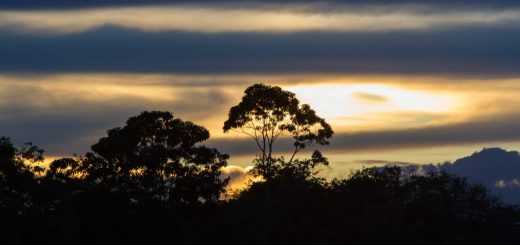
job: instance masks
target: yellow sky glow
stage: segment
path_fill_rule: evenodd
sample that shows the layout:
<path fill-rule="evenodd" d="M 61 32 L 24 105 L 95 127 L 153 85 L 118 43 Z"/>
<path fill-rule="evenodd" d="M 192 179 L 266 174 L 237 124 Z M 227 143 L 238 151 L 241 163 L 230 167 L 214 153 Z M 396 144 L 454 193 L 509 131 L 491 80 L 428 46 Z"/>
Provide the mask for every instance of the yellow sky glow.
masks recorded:
<path fill-rule="evenodd" d="M 418 111 L 425 112 L 446 112 L 453 111 L 457 105 L 456 98 L 452 95 L 422 91 L 416 91 L 399 88 L 386 85 L 368 84 L 347 85 L 333 84 L 325 85 L 316 85 L 292 87 L 287 87 L 288 90 L 295 92 L 302 102 L 310 104 L 322 116 L 328 118 L 334 118 L 359 115 L 360 114 L 379 112 Z"/>
<path fill-rule="evenodd" d="M 69 74 L 63 75 L 18 77 L 0 76 L 0 87 L 5 92 L 18 90 L 20 94 L 31 94 L 38 93 L 38 99 L 31 97 L 23 102 L 25 106 L 51 112 L 53 108 L 76 104 L 81 105 L 87 103 L 100 106 L 115 101 L 128 101 L 140 106 L 135 109 L 169 110 L 179 117 L 199 123 L 209 128 L 213 137 L 230 137 L 222 133 L 221 127 L 229 108 L 239 102 L 243 89 L 255 82 L 278 81 L 273 83 L 294 92 L 303 103 L 308 103 L 323 117 L 332 123 L 336 131 L 353 130 L 417 126 L 443 123 L 464 120 L 480 113 L 493 113 L 504 108 L 495 104 L 517 99 L 516 95 L 518 81 L 496 81 L 493 89 L 473 90 L 462 80 L 450 80 L 450 78 L 406 77 L 321 77 L 308 76 L 260 75 L 215 76 L 203 75 L 197 76 L 152 74 L 146 75 L 112 74 Z M 209 111 L 198 118 L 184 112 L 194 112 L 188 108 L 190 104 L 181 103 L 183 98 L 193 94 L 199 98 L 198 102 L 203 103 L 202 99 L 212 100 L 206 94 L 217 93 L 228 99 L 218 104 L 209 104 L 204 109 Z M 8 94 L 0 93 L 0 106 L 8 106 L 13 103 Z M 486 80 L 482 82 L 484 88 L 490 83 Z M 222 82 L 222 86 L 207 85 Z M 471 98 L 480 98 L 476 102 Z"/>

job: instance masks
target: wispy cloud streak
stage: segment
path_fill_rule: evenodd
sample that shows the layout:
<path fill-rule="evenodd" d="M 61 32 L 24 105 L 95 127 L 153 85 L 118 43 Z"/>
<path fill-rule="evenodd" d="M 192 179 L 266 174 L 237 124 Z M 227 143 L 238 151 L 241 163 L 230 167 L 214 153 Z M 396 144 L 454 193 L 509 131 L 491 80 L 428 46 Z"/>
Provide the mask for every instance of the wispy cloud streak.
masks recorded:
<path fill-rule="evenodd" d="M 518 25 L 520 21 L 520 9 L 515 8 L 507 9 L 479 9 L 471 8 L 467 9 L 459 8 L 452 10 L 447 8 L 429 7 L 425 5 L 399 5 L 363 6 L 357 5 L 291 4 L 217 5 L 184 5 L 176 5 L 102 8 L 63 10 L 8 10 L 0 11 L 0 29 L 16 32 L 51 35 L 83 32 L 92 29 L 107 25 L 111 25 L 129 28 L 133 28 L 143 31 L 183 31 L 213 33 L 218 32 L 290 32 L 313 31 L 368 32 L 441 29 L 475 25 L 488 26 Z"/>

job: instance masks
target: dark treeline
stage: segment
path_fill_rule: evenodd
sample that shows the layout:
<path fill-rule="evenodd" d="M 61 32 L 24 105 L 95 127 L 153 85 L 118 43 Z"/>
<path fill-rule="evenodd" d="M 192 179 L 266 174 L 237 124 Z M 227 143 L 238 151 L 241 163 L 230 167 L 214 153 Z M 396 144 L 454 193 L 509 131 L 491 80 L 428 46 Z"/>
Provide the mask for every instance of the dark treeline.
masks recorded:
<path fill-rule="evenodd" d="M 209 132 L 203 127 L 176 118 L 169 112 L 144 112 L 128 120 L 126 125 L 109 130 L 85 155 L 57 159 L 44 168 L 40 166 L 44 151 L 29 143 L 15 148 L 8 138 L 0 138 L 0 244 L 520 244 L 520 211 L 515 207 L 504 204 L 483 186 L 446 172 L 423 175 L 404 175 L 399 167 L 367 168 L 354 172 L 347 178 L 328 181 L 317 176 L 318 166 L 328 164 L 327 158 L 315 149 L 310 158 L 302 159 L 295 156 L 302 150 L 317 145 L 326 145 L 333 134 L 332 128 L 307 105 L 299 103 L 294 94 L 272 86 L 258 84 L 247 88 L 241 102 L 230 110 L 228 119 L 224 124 L 224 131 L 236 131 L 252 138 L 259 150 L 252 173 L 264 181 L 251 182 L 248 188 L 230 197 L 224 198 L 228 179 L 222 180 L 220 170 L 227 165 L 228 155 L 200 144 L 209 138 Z M 277 137 L 293 137 L 295 150 L 286 158 L 274 155 Z"/>

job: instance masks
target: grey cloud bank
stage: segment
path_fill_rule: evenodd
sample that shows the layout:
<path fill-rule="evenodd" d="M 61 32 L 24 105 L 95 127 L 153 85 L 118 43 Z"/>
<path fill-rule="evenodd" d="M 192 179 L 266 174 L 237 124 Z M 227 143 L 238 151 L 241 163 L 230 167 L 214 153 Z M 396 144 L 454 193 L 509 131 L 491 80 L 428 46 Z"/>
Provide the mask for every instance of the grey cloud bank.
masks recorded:
<path fill-rule="evenodd" d="M 171 73 L 288 73 L 292 72 L 309 73 L 434 74 L 515 76 L 519 74 L 520 60 L 520 27 L 472 27 L 441 30 L 370 33 L 308 32 L 298 33 L 227 33 L 207 34 L 175 31 L 161 32 L 147 32 L 111 26 L 101 28 L 82 33 L 60 36 L 38 36 L 0 32 L 0 73 L 22 73 L 26 72 L 45 73 L 74 72 L 129 72 L 133 73 L 146 72 Z"/>
<path fill-rule="evenodd" d="M 337 152 L 355 152 L 360 151 L 383 150 L 423 148 L 428 147 L 491 142 L 517 141 L 520 140 L 520 129 L 516 126 L 520 124 L 520 118 L 516 117 L 503 116 L 498 117 L 493 120 L 471 121 L 463 123 L 417 128 L 411 128 L 400 130 L 385 130 L 370 132 L 338 133 L 334 135 L 329 146 L 323 148 L 324 151 Z M 246 139 L 244 140 L 235 139 L 231 140 L 212 140 L 212 144 L 226 152 L 232 152 L 236 154 L 251 154 L 256 152 L 255 144 Z M 277 149 L 281 151 L 290 152 L 292 144 L 286 141 L 280 143 Z"/>

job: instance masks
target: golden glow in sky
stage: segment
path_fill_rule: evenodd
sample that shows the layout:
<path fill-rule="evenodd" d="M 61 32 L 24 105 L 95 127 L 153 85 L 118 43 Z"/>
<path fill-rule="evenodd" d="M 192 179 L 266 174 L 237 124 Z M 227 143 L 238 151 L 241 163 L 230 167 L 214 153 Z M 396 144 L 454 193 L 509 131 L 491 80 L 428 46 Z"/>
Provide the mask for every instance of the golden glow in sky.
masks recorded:
<path fill-rule="evenodd" d="M 295 92 L 302 102 L 309 104 L 322 116 L 337 123 L 348 117 L 353 117 L 371 114 L 388 113 L 416 112 L 427 113 L 450 113 L 457 109 L 457 98 L 453 95 L 444 93 L 424 91 L 416 91 L 387 85 L 375 84 L 355 84 L 351 85 L 331 84 L 303 85 L 305 86 L 285 87 L 289 90 Z"/>
<path fill-rule="evenodd" d="M 32 141 L 46 149 L 49 156 L 63 156 L 88 151 L 90 146 L 106 133 L 107 129 L 123 125 L 126 119 L 144 110 L 165 110 L 173 112 L 174 116 L 200 124 L 210 130 L 212 139 L 216 141 L 234 140 L 241 136 L 222 133 L 222 125 L 226 118 L 229 108 L 239 102 L 245 88 L 254 83 L 270 82 L 295 93 L 301 102 L 307 103 L 331 124 L 336 133 L 332 140 L 350 139 L 352 133 L 367 132 L 371 135 L 385 134 L 390 131 L 413 129 L 408 144 L 413 145 L 414 140 L 432 140 L 431 144 L 423 141 L 421 147 L 441 146 L 452 142 L 435 140 L 435 136 L 446 129 L 434 129 L 439 126 L 469 128 L 476 134 L 485 134 L 481 138 L 472 136 L 465 144 L 492 142 L 508 142 L 496 132 L 488 135 L 486 131 L 507 128 L 501 122 L 515 122 L 513 104 L 520 103 L 517 93 L 520 89 L 519 81 L 510 79 L 484 80 L 469 80 L 444 77 L 341 76 L 335 77 L 304 75 L 188 75 L 80 73 L 42 76 L 0 76 L 0 108 L 16 108 L 10 110 L 4 109 L 0 119 L 8 133 L 19 135 L 22 141 Z M 413 159 L 436 161 L 450 160 L 441 148 L 438 155 L 423 157 L 408 152 L 407 147 L 400 147 L 401 154 L 390 154 L 388 144 L 393 147 L 394 140 L 378 146 L 370 146 L 368 152 L 380 154 L 373 158 L 413 161 Z M 356 152 L 365 156 L 369 153 L 361 147 L 344 146 L 334 141 L 324 149 L 339 154 L 348 153 L 340 158 L 327 154 L 335 160 L 355 159 Z M 231 164 L 245 165 L 250 162 L 253 152 L 240 150 L 219 142 L 215 145 L 232 156 Z M 19 127 L 19 122 L 38 121 L 51 120 L 50 124 L 39 124 L 28 127 Z M 18 123 L 9 129 L 11 119 Z M 402 142 L 401 137 L 394 142 Z M 469 152 L 476 150 L 470 147 Z"/>

